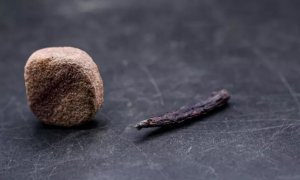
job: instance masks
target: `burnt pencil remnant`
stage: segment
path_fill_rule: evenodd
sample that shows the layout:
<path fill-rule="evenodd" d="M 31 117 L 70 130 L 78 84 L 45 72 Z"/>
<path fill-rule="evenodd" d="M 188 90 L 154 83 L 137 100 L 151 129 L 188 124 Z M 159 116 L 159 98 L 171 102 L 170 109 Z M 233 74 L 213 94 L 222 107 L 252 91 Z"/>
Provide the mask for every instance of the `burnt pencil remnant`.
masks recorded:
<path fill-rule="evenodd" d="M 223 89 L 223 90 L 216 92 L 214 92 L 212 96 L 205 101 L 196 104 L 192 106 L 185 106 L 173 112 L 170 112 L 161 116 L 155 117 L 148 119 L 142 121 L 135 125 L 135 127 L 139 130 L 143 128 L 155 127 L 159 127 L 175 125 L 183 123 L 189 121 L 194 118 L 199 117 L 206 115 L 214 110 L 219 108 L 222 107 L 227 104 L 228 100 L 230 99 L 230 95 L 228 91 Z"/>

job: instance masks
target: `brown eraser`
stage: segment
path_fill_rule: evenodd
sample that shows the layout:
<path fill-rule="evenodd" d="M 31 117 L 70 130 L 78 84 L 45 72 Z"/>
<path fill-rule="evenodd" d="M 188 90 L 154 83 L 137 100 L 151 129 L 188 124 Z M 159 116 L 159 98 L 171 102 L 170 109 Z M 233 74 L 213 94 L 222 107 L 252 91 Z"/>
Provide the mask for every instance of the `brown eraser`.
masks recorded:
<path fill-rule="evenodd" d="M 103 103 L 103 83 L 97 66 L 89 55 L 85 52 L 77 48 L 69 47 L 51 47 L 38 50 L 30 56 L 25 66 L 25 84 L 28 103 L 32 111 L 37 117 L 39 119 L 46 124 L 67 127 L 79 125 L 93 118 L 96 113 Z"/>

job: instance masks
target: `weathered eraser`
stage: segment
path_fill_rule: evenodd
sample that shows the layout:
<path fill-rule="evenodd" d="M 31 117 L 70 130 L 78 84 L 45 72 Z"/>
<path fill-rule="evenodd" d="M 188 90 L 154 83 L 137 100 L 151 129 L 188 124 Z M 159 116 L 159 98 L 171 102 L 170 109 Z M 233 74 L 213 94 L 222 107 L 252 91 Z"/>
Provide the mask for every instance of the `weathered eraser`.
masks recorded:
<path fill-rule="evenodd" d="M 90 120 L 96 113 L 102 105 L 104 100 L 103 95 L 103 83 L 97 66 L 89 55 L 85 52 L 77 48 L 69 47 L 51 47 L 38 50 L 30 56 L 25 66 L 25 84 L 28 103 L 33 113 L 43 122 L 50 125 L 54 125 L 68 127 L 79 125 Z"/>

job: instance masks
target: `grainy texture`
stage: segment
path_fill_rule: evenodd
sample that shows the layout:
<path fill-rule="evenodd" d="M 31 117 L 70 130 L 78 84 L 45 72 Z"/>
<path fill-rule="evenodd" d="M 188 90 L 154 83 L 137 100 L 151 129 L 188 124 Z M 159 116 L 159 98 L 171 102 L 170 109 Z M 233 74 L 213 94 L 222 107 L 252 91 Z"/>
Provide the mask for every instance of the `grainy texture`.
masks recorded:
<path fill-rule="evenodd" d="M 207 114 L 227 104 L 227 103 L 230 98 L 230 96 L 227 90 L 223 90 L 213 93 L 212 97 L 209 98 L 205 101 L 196 104 L 192 106 L 185 106 L 173 112 L 170 112 L 161 116 L 150 118 L 142 121 L 135 125 L 135 127 L 139 130 L 143 128 L 156 127 L 173 126 L 188 122 L 195 118 L 198 118 Z"/>
<path fill-rule="evenodd" d="M 0 180 L 7 180 L 53 180 L 187 180 L 298 180 L 300 176 L 300 110 L 300 0 L 71 0 L 0 0 Z M 92 122 L 78 128 L 65 129 L 43 126 L 32 114 L 27 105 L 24 85 L 23 70 L 27 58 L 33 51 L 42 47 L 67 45 L 85 49 L 99 66 L 105 87 L 105 104 Z M 209 92 L 222 88 L 227 89 L 233 95 L 228 107 L 204 119 L 173 128 L 145 129 L 139 133 L 133 126 L 138 121 L 153 115 L 171 111 L 185 104 L 194 104 L 200 99 L 205 99 Z"/>
<path fill-rule="evenodd" d="M 103 83 L 96 65 L 88 54 L 79 49 L 71 47 L 53 47 L 38 50 L 30 56 L 25 66 L 25 83 L 28 102 L 31 109 L 36 116 L 46 124 L 69 127 L 72 126 L 79 125 L 90 120 L 101 106 L 103 102 Z"/>

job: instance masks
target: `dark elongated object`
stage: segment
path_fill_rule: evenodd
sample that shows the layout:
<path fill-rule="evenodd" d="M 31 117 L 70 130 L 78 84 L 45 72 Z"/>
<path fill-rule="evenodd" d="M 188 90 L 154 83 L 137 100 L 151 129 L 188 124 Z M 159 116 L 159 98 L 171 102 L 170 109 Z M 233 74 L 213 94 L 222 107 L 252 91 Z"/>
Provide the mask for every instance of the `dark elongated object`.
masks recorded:
<path fill-rule="evenodd" d="M 203 116 L 218 108 L 219 108 L 227 104 L 228 100 L 230 99 L 230 95 L 228 91 L 223 89 L 217 92 L 214 92 L 212 96 L 205 101 L 203 102 L 198 103 L 192 106 L 185 106 L 173 112 L 170 112 L 161 116 L 155 117 L 148 119 L 142 121 L 135 125 L 135 127 L 139 130 L 143 128 L 155 127 L 159 127 L 175 125 L 183 123 L 195 118 Z"/>

